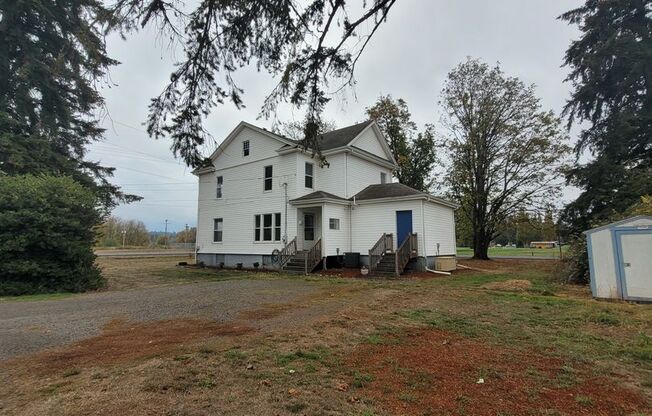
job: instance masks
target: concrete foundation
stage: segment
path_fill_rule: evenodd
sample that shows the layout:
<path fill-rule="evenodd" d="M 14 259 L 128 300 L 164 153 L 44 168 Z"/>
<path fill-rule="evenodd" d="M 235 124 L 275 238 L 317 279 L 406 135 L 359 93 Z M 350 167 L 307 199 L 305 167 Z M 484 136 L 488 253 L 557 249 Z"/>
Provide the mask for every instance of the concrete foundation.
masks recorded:
<path fill-rule="evenodd" d="M 254 263 L 259 263 L 259 269 L 274 270 L 278 268 L 276 266 L 272 261 L 271 255 L 243 254 L 231 254 L 209 253 L 197 253 L 197 262 L 203 262 L 206 266 L 219 267 L 222 262 L 223 266 L 229 268 L 237 268 L 238 263 L 242 263 L 242 267 L 246 269 L 254 268 Z"/>

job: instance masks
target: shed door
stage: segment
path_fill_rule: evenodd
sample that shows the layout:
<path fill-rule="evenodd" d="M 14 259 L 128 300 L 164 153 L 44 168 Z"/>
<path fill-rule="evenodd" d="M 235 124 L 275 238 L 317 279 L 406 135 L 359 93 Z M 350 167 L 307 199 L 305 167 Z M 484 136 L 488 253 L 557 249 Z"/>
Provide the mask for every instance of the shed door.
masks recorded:
<path fill-rule="evenodd" d="M 397 231 L 397 247 L 401 245 L 405 239 L 412 231 L 412 210 L 406 210 L 404 211 L 396 211 Z"/>
<path fill-rule="evenodd" d="M 621 234 L 618 240 L 619 246 L 619 251 L 621 262 L 621 276 L 623 280 L 623 294 L 625 299 L 652 300 L 652 230 L 642 230 L 640 232 Z"/>

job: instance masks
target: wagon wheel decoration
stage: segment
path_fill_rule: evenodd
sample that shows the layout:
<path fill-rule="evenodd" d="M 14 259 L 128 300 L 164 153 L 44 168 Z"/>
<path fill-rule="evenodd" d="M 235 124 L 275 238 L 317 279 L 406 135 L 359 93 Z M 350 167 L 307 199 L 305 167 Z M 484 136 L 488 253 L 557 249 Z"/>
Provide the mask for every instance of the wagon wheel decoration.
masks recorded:
<path fill-rule="evenodd" d="M 280 252 L 278 249 L 274 249 L 271 254 L 271 259 L 273 263 L 279 263 L 280 261 Z"/>

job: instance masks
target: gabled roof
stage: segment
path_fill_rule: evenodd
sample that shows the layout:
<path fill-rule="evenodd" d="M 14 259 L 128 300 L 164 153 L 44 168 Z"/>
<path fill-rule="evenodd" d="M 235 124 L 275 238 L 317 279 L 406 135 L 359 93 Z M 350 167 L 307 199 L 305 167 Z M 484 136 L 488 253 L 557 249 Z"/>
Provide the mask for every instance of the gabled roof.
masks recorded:
<path fill-rule="evenodd" d="M 374 121 L 369 120 L 364 122 L 331 131 L 323 134 L 319 137 L 320 149 L 323 151 L 345 146 L 352 142 L 352 141 Z"/>
<path fill-rule="evenodd" d="M 276 140 L 285 145 L 291 145 L 295 143 L 293 140 L 284 137 L 244 121 L 241 121 L 236 127 L 217 148 L 211 155 L 208 159 L 214 160 L 235 138 L 243 129 L 247 128 L 251 129 L 268 137 Z"/>
<path fill-rule="evenodd" d="M 356 151 L 358 155 L 363 157 L 368 156 L 375 158 L 377 163 L 380 162 L 387 165 L 391 168 L 395 167 L 396 163 L 388 144 L 382 132 L 373 120 L 367 120 L 367 121 L 331 131 L 323 134 L 318 137 L 321 152 L 325 155 L 331 152 L 335 152 L 347 149 Z M 376 134 L 380 139 L 380 143 L 385 152 L 385 155 L 376 155 L 359 148 L 354 145 L 355 140 L 368 128 L 373 128 Z M 292 140 L 292 144 L 282 146 L 278 152 L 283 152 L 295 150 L 299 148 L 300 141 Z"/>
<path fill-rule="evenodd" d="M 648 215 L 637 215 L 632 217 L 631 217 L 594 228 L 583 232 L 585 234 L 591 234 L 595 232 L 610 228 L 614 228 L 620 225 L 624 225 L 630 222 L 642 219 L 646 219 L 652 221 L 652 216 Z"/>
<path fill-rule="evenodd" d="M 423 199 L 453 208 L 458 208 L 458 205 L 452 202 L 425 192 L 422 192 L 401 183 L 387 183 L 385 184 L 376 184 L 368 186 L 354 196 L 350 200 L 358 202 L 363 201 L 373 201 L 375 200 L 382 201 L 394 199 Z"/>

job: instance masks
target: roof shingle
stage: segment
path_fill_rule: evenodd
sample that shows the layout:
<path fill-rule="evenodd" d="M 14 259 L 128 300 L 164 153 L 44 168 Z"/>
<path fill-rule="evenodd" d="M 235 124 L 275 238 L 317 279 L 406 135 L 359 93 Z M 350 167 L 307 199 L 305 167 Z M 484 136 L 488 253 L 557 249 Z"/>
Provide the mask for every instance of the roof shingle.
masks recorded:
<path fill-rule="evenodd" d="M 338 196 L 327 192 L 321 191 L 317 191 L 310 193 L 301 197 L 290 200 L 290 202 L 297 202 L 323 198 L 334 199 L 338 200 L 347 201 L 347 199 Z"/>
<path fill-rule="evenodd" d="M 397 197 L 417 195 L 429 195 L 403 184 L 395 182 L 396 183 L 377 184 L 368 186 L 353 197 L 357 200 L 363 200 L 383 198 Z"/>

